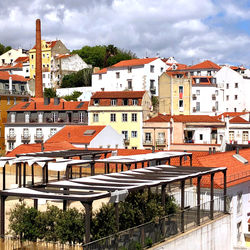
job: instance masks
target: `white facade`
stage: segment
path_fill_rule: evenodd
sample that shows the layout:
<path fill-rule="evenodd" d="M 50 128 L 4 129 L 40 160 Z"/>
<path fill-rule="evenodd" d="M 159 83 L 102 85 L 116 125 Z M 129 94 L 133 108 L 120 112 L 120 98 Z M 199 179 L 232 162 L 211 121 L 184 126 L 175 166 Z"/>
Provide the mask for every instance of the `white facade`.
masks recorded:
<path fill-rule="evenodd" d="M 33 125 L 26 123 L 28 124 L 6 124 L 5 127 L 5 139 L 6 151 L 10 151 L 22 144 L 24 144 L 22 140 L 22 138 L 26 139 L 27 140 L 29 144 L 36 143 L 35 138 L 40 139 L 44 142 L 57 132 L 62 129 L 65 125 L 61 124 L 39 124 Z M 9 136 L 16 139 L 13 142 L 9 140 L 8 139 Z"/>
<path fill-rule="evenodd" d="M 145 90 L 149 91 L 149 93 L 153 94 L 158 95 L 158 79 L 161 74 L 167 70 L 167 66 L 159 57 L 151 62 L 143 65 L 120 67 L 112 67 L 108 68 L 106 73 L 99 74 L 97 73 L 92 75 L 92 86 L 94 91 L 116 91 L 127 90 L 140 91 Z"/>
<path fill-rule="evenodd" d="M 56 89 L 57 96 L 62 97 L 64 96 L 73 94 L 74 91 L 82 92 L 82 94 L 78 99 L 78 101 L 90 101 L 91 97 L 93 93 L 93 91 L 92 87 L 77 87 L 75 88 L 60 88 Z"/>
<path fill-rule="evenodd" d="M 218 71 L 216 75 L 217 83 L 219 89 L 223 94 L 223 99 L 221 102 L 222 109 L 220 110 L 223 112 L 236 112 L 249 111 L 250 109 L 250 100 L 249 96 L 250 90 L 250 79 L 231 69 L 230 67 L 224 66 Z"/>
<path fill-rule="evenodd" d="M 15 60 L 19 57 L 25 57 L 28 55 L 22 51 L 24 50 L 22 49 L 12 49 L 8 51 L 1 55 L 0 56 L 0 66 L 7 64 L 11 64 L 14 63 Z"/>

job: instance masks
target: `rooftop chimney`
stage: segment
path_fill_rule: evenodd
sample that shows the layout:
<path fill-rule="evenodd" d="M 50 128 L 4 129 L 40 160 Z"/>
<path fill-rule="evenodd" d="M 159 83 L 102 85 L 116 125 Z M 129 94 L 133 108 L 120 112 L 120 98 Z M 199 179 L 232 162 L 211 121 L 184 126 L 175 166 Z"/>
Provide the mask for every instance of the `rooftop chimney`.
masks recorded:
<path fill-rule="evenodd" d="M 42 98 L 43 96 L 42 76 L 42 65 L 41 48 L 41 26 L 40 19 L 37 19 L 36 22 L 36 70 L 35 87 L 35 97 L 38 98 Z"/>

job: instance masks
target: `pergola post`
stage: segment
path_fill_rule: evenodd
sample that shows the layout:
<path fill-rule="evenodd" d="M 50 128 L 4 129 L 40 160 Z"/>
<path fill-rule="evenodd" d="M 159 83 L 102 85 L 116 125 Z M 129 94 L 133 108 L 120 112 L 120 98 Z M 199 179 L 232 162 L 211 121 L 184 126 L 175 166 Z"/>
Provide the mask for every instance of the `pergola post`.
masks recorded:
<path fill-rule="evenodd" d="M 116 231 L 118 234 L 119 230 L 119 202 L 115 202 L 114 204 L 115 208 L 115 212 L 116 224 Z"/>
<path fill-rule="evenodd" d="M 1 225 L 0 228 L 0 236 L 3 237 L 5 233 L 5 201 L 7 197 L 8 196 L 1 196 L 0 199 L 1 204 L 0 207 L 1 214 L 0 215 L 0 221 Z"/>
<path fill-rule="evenodd" d="M 45 182 L 45 164 L 44 167 L 42 169 L 42 178 L 44 184 Z"/>
<path fill-rule="evenodd" d="M 110 165 L 111 164 L 107 163 L 107 173 L 110 173 Z"/>
<path fill-rule="evenodd" d="M 125 171 L 124 170 L 124 164 L 122 162 L 121 168 L 121 172 Z"/>
<path fill-rule="evenodd" d="M 214 173 L 211 173 L 210 178 L 211 182 L 210 189 L 210 219 L 213 220 L 214 218 Z"/>
<path fill-rule="evenodd" d="M 18 165 L 19 171 L 18 170 L 19 174 L 19 187 L 23 186 L 22 185 L 22 180 L 21 175 L 22 171 L 20 170 L 22 170 L 22 166 L 20 162 Z"/>
<path fill-rule="evenodd" d="M 227 197 L 227 176 L 226 172 L 227 174 L 227 169 L 225 169 L 224 171 L 223 169 L 224 183 L 224 187 L 223 191 L 224 199 L 224 213 L 227 213 L 227 203 L 226 205 Z"/>
<path fill-rule="evenodd" d="M 171 165 L 171 158 L 169 158 L 168 161 L 168 165 Z"/>
<path fill-rule="evenodd" d="M 5 168 L 6 168 L 4 164 L 3 171 L 3 185 L 2 189 L 5 190 L 6 186 L 6 181 L 5 183 L 6 180 L 5 171 L 6 173 Z"/>
<path fill-rule="evenodd" d="M 63 200 L 63 211 L 66 211 L 67 209 L 67 202 L 68 204 L 67 200 Z"/>
<path fill-rule="evenodd" d="M 107 174 L 107 163 L 105 161 L 104 166 L 104 173 Z"/>
<path fill-rule="evenodd" d="M 81 179 L 82 176 L 82 166 L 80 166 L 80 170 L 79 175 Z"/>
<path fill-rule="evenodd" d="M 16 164 L 16 184 L 18 184 L 18 164 Z"/>
<path fill-rule="evenodd" d="M 72 180 L 73 176 L 73 166 L 70 166 L 70 177 Z"/>
<path fill-rule="evenodd" d="M 183 156 L 180 156 L 180 166 L 182 166 L 182 164 Z"/>
<path fill-rule="evenodd" d="M 44 167 L 45 169 L 45 183 L 48 183 L 49 178 L 48 173 L 48 164 L 47 161 Z"/>
<path fill-rule="evenodd" d="M 23 162 L 23 187 L 27 186 L 26 185 L 26 164 L 27 163 Z"/>
<path fill-rule="evenodd" d="M 164 211 L 164 216 L 166 215 L 166 184 L 165 184 L 161 186 L 161 201 Z M 163 229 L 162 227 L 163 234 L 165 237 L 166 231 L 165 217 L 164 217 L 163 222 Z"/>
<path fill-rule="evenodd" d="M 88 202 L 90 203 L 81 203 L 84 205 L 85 209 L 85 243 L 89 243 L 90 241 L 90 230 L 91 226 L 92 212 L 92 202 Z"/>
<path fill-rule="evenodd" d="M 181 183 L 181 231 L 183 234 L 184 230 L 184 214 L 185 198 L 185 180 L 182 180 Z"/>
<path fill-rule="evenodd" d="M 142 163 L 142 168 L 144 168 L 144 160 Z"/>
<path fill-rule="evenodd" d="M 190 159 L 190 166 L 192 166 L 192 155 L 193 154 L 189 155 Z"/>
<path fill-rule="evenodd" d="M 118 163 L 116 163 L 115 166 L 116 174 L 118 171 Z"/>
<path fill-rule="evenodd" d="M 32 164 L 31 167 L 31 172 L 32 178 L 31 183 L 32 181 L 32 187 L 34 184 L 34 164 Z"/>
<path fill-rule="evenodd" d="M 91 171 L 91 176 L 94 176 L 95 174 L 95 165 L 94 161 L 90 163 Z"/>
<path fill-rule="evenodd" d="M 34 207 L 37 211 L 38 207 L 38 199 L 34 199 Z"/>
<path fill-rule="evenodd" d="M 57 179 L 59 182 L 60 178 L 60 171 L 57 171 Z"/>
<path fill-rule="evenodd" d="M 137 169 L 137 163 L 133 164 L 135 165 L 134 168 Z"/>
<path fill-rule="evenodd" d="M 201 180 L 202 176 L 198 176 L 197 181 L 197 225 L 200 226 L 200 194 Z"/>

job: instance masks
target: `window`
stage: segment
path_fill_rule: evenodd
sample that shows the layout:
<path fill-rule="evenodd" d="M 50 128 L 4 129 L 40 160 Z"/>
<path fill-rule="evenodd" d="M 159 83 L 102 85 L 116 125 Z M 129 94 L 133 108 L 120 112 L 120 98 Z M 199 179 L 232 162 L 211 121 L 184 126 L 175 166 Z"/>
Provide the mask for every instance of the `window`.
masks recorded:
<path fill-rule="evenodd" d="M 242 224 L 241 222 L 240 222 L 238 223 L 237 224 L 237 241 L 240 242 L 241 242 L 242 227 L 241 223 Z"/>
<path fill-rule="evenodd" d="M 117 100 L 115 99 L 111 99 L 111 106 L 116 106 L 117 104 Z"/>
<path fill-rule="evenodd" d="M 236 96 L 235 94 L 234 99 L 237 100 L 238 98 L 237 94 Z"/>
<path fill-rule="evenodd" d="M 15 113 L 12 113 L 11 116 L 11 123 L 15 123 Z"/>
<path fill-rule="evenodd" d="M 49 68 L 49 64 L 47 64 L 47 68 Z"/>
<path fill-rule="evenodd" d="M 207 71 L 207 76 L 211 76 L 211 71 Z"/>
<path fill-rule="evenodd" d="M 50 131 L 50 136 L 53 136 L 56 132 L 57 129 L 55 128 L 51 128 Z"/>
<path fill-rule="evenodd" d="M 197 71 L 197 76 L 200 76 L 201 75 L 201 71 Z"/>
<path fill-rule="evenodd" d="M 99 114 L 94 113 L 93 116 L 93 122 L 99 122 Z"/>
<path fill-rule="evenodd" d="M 122 116 L 122 122 L 127 122 L 128 120 L 128 115 L 125 113 L 123 113 Z"/>
<path fill-rule="evenodd" d="M 227 95 L 226 98 L 227 102 L 229 99 L 229 95 Z"/>
<path fill-rule="evenodd" d="M 218 104 L 219 106 L 218 101 L 215 102 L 215 108 L 217 112 L 219 109 L 219 108 Z"/>
<path fill-rule="evenodd" d="M 182 99 L 183 99 L 183 86 L 179 86 L 179 98 Z"/>
<path fill-rule="evenodd" d="M 120 77 L 120 72 L 116 72 L 116 78 L 119 79 Z"/>
<path fill-rule="evenodd" d="M 112 113 L 110 115 L 110 121 L 112 122 L 116 122 L 116 114 Z"/>
<path fill-rule="evenodd" d="M 150 72 L 153 73 L 154 73 L 154 65 L 150 65 Z"/>
<path fill-rule="evenodd" d="M 158 135 L 158 140 L 157 138 L 158 142 L 159 143 L 163 143 L 165 140 L 165 133 L 163 132 L 159 132 Z"/>
<path fill-rule="evenodd" d="M 128 69 L 128 73 L 132 73 L 132 67 L 129 66 Z"/>
<path fill-rule="evenodd" d="M 15 137 L 15 135 L 14 128 L 9 128 L 9 137 L 11 138 Z"/>
<path fill-rule="evenodd" d="M 150 80 L 150 90 L 156 89 L 155 88 L 155 80 Z"/>
<path fill-rule="evenodd" d="M 43 52 L 42 56 L 43 54 L 43 58 L 45 58 L 45 54 Z"/>
<path fill-rule="evenodd" d="M 38 113 L 38 122 L 41 123 L 43 122 L 43 113 Z"/>
<path fill-rule="evenodd" d="M 133 122 L 137 122 L 137 114 L 136 113 L 132 113 L 132 115 L 131 119 L 132 117 L 131 121 Z"/>
<path fill-rule="evenodd" d="M 23 136 L 24 138 L 28 138 L 29 136 L 29 129 L 27 128 L 23 128 Z"/>
<path fill-rule="evenodd" d="M 49 58 L 49 53 L 47 53 L 47 58 Z"/>
<path fill-rule="evenodd" d="M 123 139 L 128 140 L 128 131 L 122 131 Z"/>
<path fill-rule="evenodd" d="M 42 129 L 40 128 L 36 128 L 36 137 L 38 138 L 42 138 L 43 137 L 42 133 Z"/>
<path fill-rule="evenodd" d="M 203 140 L 203 134 L 199 134 L 200 141 L 201 140 Z"/>
<path fill-rule="evenodd" d="M 196 90 L 196 95 L 200 95 L 200 90 Z"/>
<path fill-rule="evenodd" d="M 151 137 L 151 133 L 147 132 L 146 134 L 145 132 L 145 141 L 147 142 L 151 142 L 152 138 Z"/>
<path fill-rule="evenodd" d="M 200 111 L 200 102 L 196 102 L 196 111 Z"/>
<path fill-rule="evenodd" d="M 218 94 L 218 90 L 217 91 L 216 89 L 215 94 L 217 97 L 219 93 Z"/>
<path fill-rule="evenodd" d="M 123 99 L 123 105 L 126 106 L 128 105 L 128 99 Z"/>
<path fill-rule="evenodd" d="M 133 138 L 137 138 L 137 131 L 131 131 L 131 137 Z"/>
<path fill-rule="evenodd" d="M 248 131 L 243 131 L 242 135 L 242 139 L 243 143 L 248 143 Z"/>
<path fill-rule="evenodd" d="M 240 214 L 242 213 L 242 193 L 241 192 L 237 194 L 237 213 Z"/>
<path fill-rule="evenodd" d="M 179 100 L 179 111 L 184 111 L 184 104 L 183 100 Z"/>
<path fill-rule="evenodd" d="M 136 150 L 138 148 L 136 147 L 132 147 L 132 149 Z"/>
<path fill-rule="evenodd" d="M 163 72 L 163 67 L 161 67 L 161 72 Z"/>
<path fill-rule="evenodd" d="M 45 76 L 47 75 L 43 74 L 43 78 L 47 77 Z"/>
<path fill-rule="evenodd" d="M 99 74 L 99 80 L 102 80 L 102 74 Z"/>
<path fill-rule="evenodd" d="M 237 112 L 237 108 L 234 108 L 234 112 Z"/>
<path fill-rule="evenodd" d="M 235 83 L 235 88 L 238 88 L 238 83 Z"/>
<path fill-rule="evenodd" d="M 25 123 L 29 123 L 30 121 L 30 117 L 29 113 L 25 113 Z"/>
<path fill-rule="evenodd" d="M 7 105 L 10 105 L 10 97 L 8 97 L 7 100 Z"/>
<path fill-rule="evenodd" d="M 132 88 L 132 80 L 131 79 L 127 80 L 128 82 L 128 89 L 131 90 Z"/>
<path fill-rule="evenodd" d="M 94 105 L 96 105 L 94 106 L 99 105 L 99 99 L 94 99 Z"/>
<path fill-rule="evenodd" d="M 229 83 L 226 84 L 226 89 L 229 89 Z"/>
<path fill-rule="evenodd" d="M 14 142 L 9 142 L 8 144 L 9 150 L 13 150 L 14 148 Z"/>
<path fill-rule="evenodd" d="M 82 123 L 84 122 L 84 114 L 85 113 L 81 112 L 79 114 L 79 122 Z"/>
<path fill-rule="evenodd" d="M 193 76 L 194 74 L 194 72 L 190 72 L 190 76 Z"/>
<path fill-rule="evenodd" d="M 34 59 L 34 55 L 31 55 L 31 59 Z"/>
<path fill-rule="evenodd" d="M 234 131 L 229 131 L 229 139 L 230 141 L 234 141 Z"/>
<path fill-rule="evenodd" d="M 132 101 L 132 105 L 137 106 L 138 104 L 138 99 L 133 99 Z"/>
<path fill-rule="evenodd" d="M 43 64 L 43 68 L 45 68 L 45 64 Z"/>

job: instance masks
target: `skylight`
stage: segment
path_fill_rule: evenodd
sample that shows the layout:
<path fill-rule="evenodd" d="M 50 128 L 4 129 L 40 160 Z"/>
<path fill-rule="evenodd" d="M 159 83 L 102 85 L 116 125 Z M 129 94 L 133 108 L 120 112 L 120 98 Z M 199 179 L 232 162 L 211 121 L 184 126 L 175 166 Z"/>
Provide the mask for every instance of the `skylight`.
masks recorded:
<path fill-rule="evenodd" d="M 84 133 L 84 135 L 92 135 L 97 131 L 93 130 L 86 130 Z"/>

